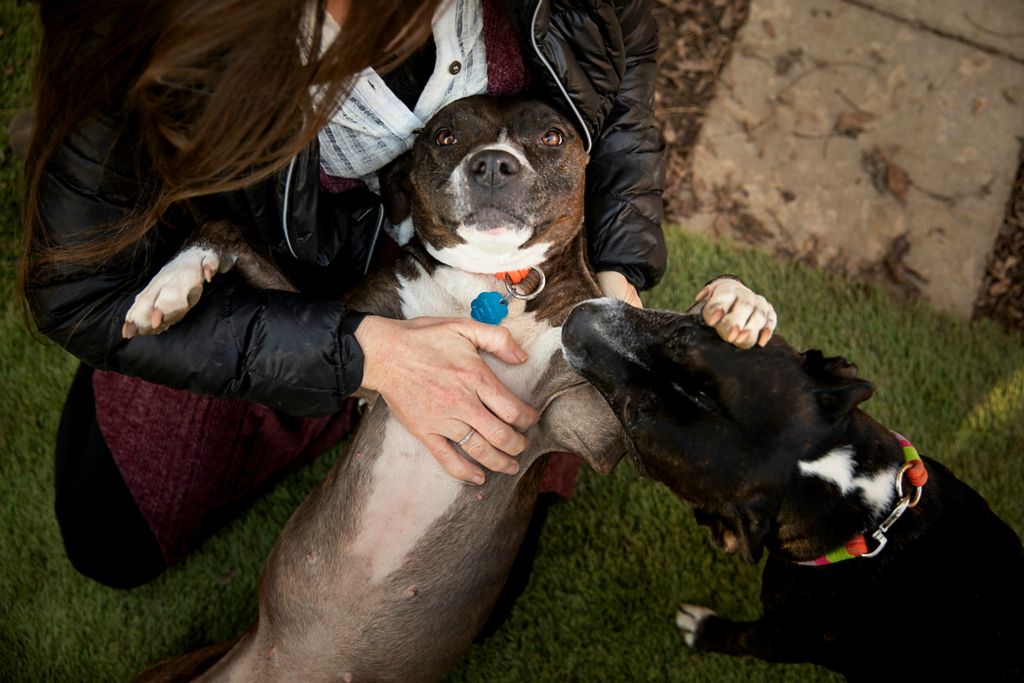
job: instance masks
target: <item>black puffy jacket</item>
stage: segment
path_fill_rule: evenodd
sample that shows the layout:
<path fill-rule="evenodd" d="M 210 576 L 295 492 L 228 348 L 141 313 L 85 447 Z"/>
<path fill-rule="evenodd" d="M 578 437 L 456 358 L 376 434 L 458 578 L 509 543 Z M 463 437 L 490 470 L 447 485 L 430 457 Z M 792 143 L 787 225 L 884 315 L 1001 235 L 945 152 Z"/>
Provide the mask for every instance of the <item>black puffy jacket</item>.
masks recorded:
<path fill-rule="evenodd" d="M 161 335 L 123 340 L 120 328 L 136 294 L 189 234 L 188 225 L 152 230 L 139 250 L 92 269 L 69 269 L 57 280 L 28 286 L 28 300 L 40 331 L 92 366 L 203 394 L 247 398 L 302 416 L 332 413 L 361 383 L 363 355 L 353 333 L 361 318 L 330 297 L 365 273 L 384 217 L 377 197 L 365 189 L 335 195 L 319 192 L 319 160 L 315 142 L 275 177 L 247 189 L 205 198 L 203 212 L 253 227 L 305 295 L 256 290 L 232 273 L 215 278 L 186 318 Z M 652 121 L 657 32 L 648 1 L 509 0 L 509 7 L 539 95 L 566 111 L 581 126 L 591 154 L 587 175 L 586 221 L 592 261 L 597 270 L 618 270 L 642 290 L 653 285 L 663 272 L 666 254 L 661 228 L 664 169 L 663 142 Z M 118 123 L 99 116 L 72 134 L 48 164 L 41 188 L 41 217 L 53 238 L 71 243 L 82 229 L 117 223 L 130 213 L 144 184 L 135 178 L 127 152 L 113 146 Z"/>

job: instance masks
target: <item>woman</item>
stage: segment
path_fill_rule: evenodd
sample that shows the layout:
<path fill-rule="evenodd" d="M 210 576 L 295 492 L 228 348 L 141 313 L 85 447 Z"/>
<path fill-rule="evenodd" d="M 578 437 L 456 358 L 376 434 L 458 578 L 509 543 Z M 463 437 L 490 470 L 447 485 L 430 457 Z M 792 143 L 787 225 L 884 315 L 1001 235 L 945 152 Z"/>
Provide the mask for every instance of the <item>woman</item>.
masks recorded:
<path fill-rule="evenodd" d="M 480 483 L 485 472 L 458 455 L 451 443 L 471 434 L 468 450 L 490 471 L 507 471 L 524 445 L 520 434 L 538 415 L 498 382 L 478 356 L 484 349 L 513 364 L 525 357 L 503 328 L 447 319 L 388 320 L 348 310 L 333 297 L 363 275 L 380 250 L 381 204 L 364 182 L 388 157 L 353 166 L 346 150 L 361 143 L 338 106 L 357 73 L 372 64 L 409 113 L 430 117 L 415 105 L 444 78 L 455 94 L 530 92 L 547 100 L 577 120 L 591 151 L 586 212 L 591 257 L 607 292 L 640 303 L 635 290 L 653 286 L 663 271 L 666 253 L 660 228 L 663 145 L 651 119 L 657 38 L 649 2 L 534 2 L 482 0 L 296 3 L 292 0 L 169 0 L 82 2 L 46 0 L 40 3 L 45 34 L 38 67 L 35 131 L 29 151 L 23 279 L 25 295 L 40 331 L 83 360 L 62 416 L 57 452 L 57 511 L 70 560 L 81 572 L 108 585 L 130 587 L 149 580 L 190 549 L 216 516 L 285 467 L 329 446 L 349 427 L 346 397 L 360 386 L 376 390 L 453 477 Z M 231 273 L 214 279 L 187 318 L 157 337 L 123 339 L 124 314 L 147 279 L 172 255 L 200 218 L 225 218 L 245 227 L 264 243 L 300 290 L 299 295 L 253 290 Z M 341 27 L 341 38 L 331 40 L 332 21 Z M 455 96 L 435 96 L 437 109 Z"/>

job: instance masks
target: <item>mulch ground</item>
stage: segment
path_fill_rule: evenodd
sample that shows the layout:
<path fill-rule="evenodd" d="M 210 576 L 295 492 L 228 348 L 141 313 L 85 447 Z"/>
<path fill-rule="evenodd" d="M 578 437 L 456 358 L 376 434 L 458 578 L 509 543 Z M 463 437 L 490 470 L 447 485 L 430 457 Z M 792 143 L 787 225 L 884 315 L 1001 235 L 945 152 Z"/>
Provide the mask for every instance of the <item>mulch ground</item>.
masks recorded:
<path fill-rule="evenodd" d="M 749 0 L 658 0 L 656 12 L 661 30 L 658 85 L 655 102 L 655 116 L 662 129 L 667 145 L 668 174 L 665 191 L 666 217 L 669 222 L 681 223 L 696 212 L 697 204 L 692 182 L 691 156 L 710 103 L 715 95 L 720 74 L 730 58 L 734 38 L 749 16 Z M 991 318 L 1008 328 L 1024 331 L 1024 144 L 1021 140 L 1021 162 L 1002 226 L 993 248 L 984 280 L 980 283 L 973 318 Z M 879 264 L 851 273 L 848 268 L 824 268 L 880 285 L 900 297 L 913 298 L 920 294 L 913 272 L 902 262 L 909 245 L 896 240 Z M 787 254 L 783 249 L 778 255 L 796 260 L 805 260 L 800 253 Z"/>
<path fill-rule="evenodd" d="M 1002 227 L 998 235 L 974 309 L 974 318 L 985 317 L 991 318 L 1012 329 L 1024 330 L 1024 140 L 1021 139 L 1018 171 L 1007 206 Z"/>
<path fill-rule="evenodd" d="M 655 104 L 655 117 L 661 127 L 667 146 L 668 177 L 665 190 L 666 216 L 670 222 L 681 222 L 696 210 L 696 201 L 692 186 L 691 156 L 709 106 L 715 94 L 720 73 L 728 61 L 736 33 L 746 21 L 749 13 L 749 0 L 659 0 L 655 12 L 660 26 L 661 44 L 658 59 L 659 72 Z"/>

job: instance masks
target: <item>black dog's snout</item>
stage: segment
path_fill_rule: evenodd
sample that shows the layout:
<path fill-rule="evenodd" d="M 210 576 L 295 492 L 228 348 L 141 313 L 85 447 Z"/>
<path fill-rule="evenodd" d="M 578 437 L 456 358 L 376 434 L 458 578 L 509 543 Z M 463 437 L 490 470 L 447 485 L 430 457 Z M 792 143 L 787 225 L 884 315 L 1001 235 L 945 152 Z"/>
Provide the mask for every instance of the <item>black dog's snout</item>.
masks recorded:
<path fill-rule="evenodd" d="M 597 347 L 603 347 L 607 337 L 608 328 L 614 325 L 619 316 L 620 309 L 626 304 L 610 299 L 601 299 L 581 302 L 572 308 L 562 327 L 562 347 L 572 353 L 583 352 L 588 347 L 592 353 Z"/>
<path fill-rule="evenodd" d="M 498 188 L 517 176 L 522 168 L 517 158 L 508 152 L 497 150 L 484 150 L 473 156 L 469 162 L 469 167 L 474 180 L 479 184 L 489 188 Z"/>
<path fill-rule="evenodd" d="M 589 331 L 593 329 L 597 320 L 599 311 L 598 307 L 592 301 L 585 301 L 573 307 L 562 327 L 562 336 L 563 344 L 573 348 L 578 347 Z"/>

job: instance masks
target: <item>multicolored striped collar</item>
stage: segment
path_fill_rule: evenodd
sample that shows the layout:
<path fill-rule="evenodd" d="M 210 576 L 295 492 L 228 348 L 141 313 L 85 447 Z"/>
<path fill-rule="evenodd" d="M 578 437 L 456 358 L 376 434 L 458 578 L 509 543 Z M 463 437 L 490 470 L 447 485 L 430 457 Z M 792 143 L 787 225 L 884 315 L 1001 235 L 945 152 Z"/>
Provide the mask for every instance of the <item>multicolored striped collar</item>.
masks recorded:
<path fill-rule="evenodd" d="M 893 432 L 903 450 L 904 462 L 896 475 L 895 486 L 899 501 L 889 516 L 871 535 L 879 545 L 870 552 L 864 533 L 858 534 L 847 543 L 813 560 L 796 563 L 807 566 L 823 566 L 858 557 L 865 558 L 873 557 L 880 553 L 887 543 L 885 534 L 892 525 L 907 509 L 915 507 L 920 500 L 923 488 L 928 478 L 927 470 L 916 448 L 903 435 Z M 905 474 L 915 491 L 904 494 L 903 487 L 903 478 Z"/>

